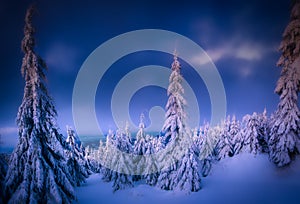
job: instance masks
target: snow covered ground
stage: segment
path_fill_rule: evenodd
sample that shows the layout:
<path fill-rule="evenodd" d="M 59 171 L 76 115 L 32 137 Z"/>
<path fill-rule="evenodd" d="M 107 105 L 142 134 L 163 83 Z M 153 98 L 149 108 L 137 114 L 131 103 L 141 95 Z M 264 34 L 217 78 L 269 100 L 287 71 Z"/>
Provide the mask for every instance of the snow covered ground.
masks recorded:
<path fill-rule="evenodd" d="M 187 195 L 181 192 L 165 191 L 143 184 L 136 184 L 134 188 L 119 191 L 112 193 L 111 183 L 102 182 L 99 174 L 93 174 L 87 179 L 87 183 L 76 189 L 78 199 L 78 203 L 128 203 L 132 204 L 136 203 L 151 204 L 170 203 L 174 204 L 179 203 L 239 203 L 247 204 L 260 203 L 270 203 L 274 204 L 281 203 L 300 203 L 300 158 L 293 162 L 291 166 L 283 169 L 276 168 L 268 159 L 268 155 L 259 155 L 255 156 L 251 154 L 241 154 L 231 158 L 227 158 L 215 164 L 209 176 L 202 179 L 202 189 L 198 192 Z"/>

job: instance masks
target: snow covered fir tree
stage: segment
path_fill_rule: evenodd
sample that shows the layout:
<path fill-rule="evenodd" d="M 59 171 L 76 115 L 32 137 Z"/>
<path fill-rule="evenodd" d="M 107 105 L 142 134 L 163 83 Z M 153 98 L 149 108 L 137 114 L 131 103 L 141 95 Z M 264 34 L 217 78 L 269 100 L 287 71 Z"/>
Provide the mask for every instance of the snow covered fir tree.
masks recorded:
<path fill-rule="evenodd" d="M 169 167 L 161 171 L 157 182 L 157 186 L 163 189 L 168 190 L 176 189 L 189 191 L 198 191 L 200 188 L 200 178 L 198 170 L 198 165 L 195 153 L 192 148 L 192 138 L 190 130 L 186 127 L 186 114 L 185 110 L 186 102 L 183 96 L 184 90 L 181 84 L 183 80 L 182 76 L 180 72 L 181 66 L 178 60 L 176 51 L 174 55 L 174 60 L 172 64 L 172 72 L 169 79 L 168 94 L 168 99 L 166 107 L 166 111 L 165 122 L 163 126 L 164 139 L 166 146 L 166 148 L 171 147 L 171 151 L 168 151 L 164 154 L 162 154 L 159 162 L 167 163 Z"/>
<path fill-rule="evenodd" d="M 160 150 L 156 150 L 155 147 L 159 141 L 158 140 L 157 138 L 153 139 L 153 137 L 149 135 L 146 135 L 146 150 L 145 155 L 147 155 L 145 163 L 144 172 L 149 172 L 142 176 L 144 178 L 146 183 L 151 186 L 155 186 L 157 184 L 157 180 L 159 175 L 157 162 L 154 156 L 154 154 L 158 152 Z M 158 148 L 161 149 L 161 147 Z"/>
<path fill-rule="evenodd" d="M 169 84 L 167 92 L 168 92 L 168 100 L 166 105 L 166 109 L 165 122 L 163 126 L 162 131 L 165 135 L 164 134 L 165 139 L 165 143 L 167 143 L 174 140 L 178 140 L 182 139 L 180 134 L 184 133 L 186 129 L 186 113 L 185 111 L 186 101 L 183 96 L 184 92 L 182 85 L 183 78 L 180 72 L 181 66 L 178 60 L 176 51 L 175 50 L 174 59 L 171 69 L 173 69 L 169 79 Z"/>
<path fill-rule="evenodd" d="M 233 148 L 232 140 L 232 136 L 230 132 L 231 128 L 231 124 L 230 117 L 229 115 L 224 122 L 223 120 L 221 127 L 222 126 L 221 130 L 220 137 L 214 149 L 217 160 L 220 160 L 227 157 L 231 157 L 234 155 Z"/>
<path fill-rule="evenodd" d="M 131 173 L 131 169 L 133 169 L 133 160 L 128 159 L 124 154 L 113 153 L 111 163 L 112 161 L 112 164 L 116 170 L 111 170 L 111 179 L 113 183 L 112 186 L 114 191 L 131 187 L 133 187 L 133 183 L 132 178 L 130 174 Z M 115 143 L 114 143 L 116 148 L 120 151 L 129 154 L 127 153 L 132 153 L 132 145 L 130 141 L 131 141 L 128 125 L 126 125 L 125 131 L 119 129 L 116 134 Z"/>
<path fill-rule="evenodd" d="M 106 142 L 103 150 L 103 154 L 101 159 L 99 160 L 102 161 L 103 161 L 104 165 L 103 164 L 101 170 L 102 176 L 102 180 L 106 182 L 108 182 L 112 181 L 112 171 L 109 167 L 112 161 L 112 155 L 113 157 L 112 151 L 113 145 L 115 145 L 114 139 L 114 135 L 112 130 L 109 130 L 108 134 L 106 138 Z"/>
<path fill-rule="evenodd" d="M 67 126 L 67 137 L 66 142 L 69 148 L 65 151 L 67 156 L 67 165 L 72 178 L 74 183 L 78 186 L 79 186 L 86 181 L 84 180 L 88 177 L 90 173 L 87 167 L 85 156 L 85 152 L 80 140 L 76 135 L 74 130 L 69 126 Z"/>
<path fill-rule="evenodd" d="M 263 152 L 268 152 L 267 139 L 267 133 L 268 135 L 266 124 L 267 126 L 267 121 L 266 110 L 261 114 L 257 114 L 255 111 L 252 115 L 248 115 L 244 116 L 243 121 L 245 126 L 241 133 L 243 136 L 243 144 L 244 142 L 243 147 L 246 152 L 249 152 L 255 154 Z"/>
<path fill-rule="evenodd" d="M 277 166 L 281 167 L 289 164 L 295 155 L 300 153 L 300 113 L 298 105 L 298 96 L 300 88 L 300 26 L 300 0 L 295 0 L 293 3 L 293 7 L 291 12 L 290 21 L 283 34 L 283 38 L 279 48 L 281 55 L 277 65 L 283 68 L 275 90 L 275 91 L 280 97 L 280 101 L 278 105 L 278 108 L 271 118 L 271 126 L 269 144 L 270 158 Z"/>
<path fill-rule="evenodd" d="M 35 31 L 32 22 L 34 11 L 34 7 L 30 7 L 27 11 L 25 21 L 24 36 L 22 43 L 22 48 L 24 55 L 22 66 L 22 74 L 25 80 L 24 96 L 17 117 L 18 132 L 19 136 L 17 145 L 12 153 L 5 181 L 5 186 L 4 193 L 6 202 L 13 203 L 70 203 L 75 197 L 73 186 L 74 184 L 65 159 L 66 157 L 64 150 L 66 146 L 63 136 L 59 134 L 56 122 L 56 111 L 51 98 L 48 93 L 46 86 L 46 77 L 44 72 L 46 68 L 46 64 L 34 51 L 35 42 L 34 35 Z"/>
<path fill-rule="evenodd" d="M 147 143 L 146 139 L 144 119 L 144 115 L 142 113 L 140 117 L 139 129 L 136 135 L 136 140 L 134 144 L 133 153 L 137 155 L 145 155 L 147 150 L 147 148 L 146 143 Z M 137 181 L 141 179 L 141 175 L 143 174 L 145 166 L 145 157 L 141 156 L 137 156 L 136 159 L 136 161 L 134 161 L 136 167 L 135 172 L 136 170 L 136 175 L 133 175 L 133 181 Z"/>
<path fill-rule="evenodd" d="M 219 139 L 221 132 L 221 128 L 220 126 L 216 126 L 211 128 L 208 128 L 206 124 L 207 133 L 205 130 L 204 134 L 199 137 L 202 137 L 202 142 L 199 144 L 195 143 L 196 147 L 196 152 L 198 152 L 198 156 L 200 161 L 201 173 L 203 177 L 209 176 L 208 175 L 212 166 L 212 161 L 215 159 L 214 150 L 215 147 L 220 138 Z"/>

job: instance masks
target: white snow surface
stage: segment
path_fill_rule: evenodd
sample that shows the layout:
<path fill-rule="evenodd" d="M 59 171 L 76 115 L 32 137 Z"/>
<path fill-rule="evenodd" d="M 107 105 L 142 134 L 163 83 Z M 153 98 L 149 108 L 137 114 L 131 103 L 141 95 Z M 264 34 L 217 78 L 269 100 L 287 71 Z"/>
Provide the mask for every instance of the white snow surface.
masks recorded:
<path fill-rule="evenodd" d="M 77 203 L 87 203 L 91 204 L 98 203 L 128 203 L 133 204 L 137 203 L 150 204 L 170 203 L 174 204 L 181 203 L 241 203 L 245 204 L 256 203 L 271 203 L 275 204 L 279 203 L 300 204 L 300 158 L 299 156 L 293 161 L 289 167 L 281 168 L 277 168 L 274 164 L 270 162 L 267 154 L 252 155 L 254 154 L 243 153 L 230 158 L 226 158 L 213 164 L 212 170 L 208 176 L 202 179 L 202 189 L 195 193 L 186 194 L 182 192 L 174 191 L 166 191 L 141 183 L 135 183 L 135 187 L 113 193 L 112 188 L 112 183 L 102 182 L 100 174 L 93 174 L 87 179 L 87 183 L 75 189 L 78 199 Z"/>

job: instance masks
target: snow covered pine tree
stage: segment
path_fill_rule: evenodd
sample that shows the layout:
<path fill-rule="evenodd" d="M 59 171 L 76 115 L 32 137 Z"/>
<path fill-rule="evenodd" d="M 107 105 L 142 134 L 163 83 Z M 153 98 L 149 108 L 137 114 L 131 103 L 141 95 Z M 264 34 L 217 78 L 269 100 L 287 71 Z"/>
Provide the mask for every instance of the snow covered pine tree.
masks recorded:
<path fill-rule="evenodd" d="M 216 126 L 214 127 L 210 127 L 204 136 L 203 141 L 200 147 L 199 157 L 201 165 L 201 173 L 203 177 L 206 177 L 209 173 L 211 169 L 211 163 L 213 159 L 214 161 L 214 150 L 219 139 L 221 132 L 221 128 L 220 126 Z"/>
<path fill-rule="evenodd" d="M 113 172 L 109 167 L 111 166 L 112 158 L 113 158 L 112 149 L 115 144 L 114 137 L 115 136 L 112 130 L 109 130 L 107 137 L 106 136 L 106 141 L 105 146 L 103 151 L 103 155 L 101 159 L 102 169 L 101 167 L 102 179 L 103 181 L 108 182 L 112 181 L 112 172 Z"/>
<path fill-rule="evenodd" d="M 125 154 L 122 154 L 113 152 L 112 159 L 113 166 L 115 167 L 116 171 L 113 171 L 111 177 L 112 182 L 113 181 L 113 190 L 115 193 L 115 191 L 127 188 L 133 187 L 133 183 L 131 175 L 134 164 L 133 165 L 132 157 L 125 155 L 133 152 L 130 135 L 129 128 L 128 124 L 126 124 L 125 131 L 119 130 L 117 131 L 116 136 L 115 147 Z"/>
<path fill-rule="evenodd" d="M 269 121 L 267 114 L 267 112 L 266 107 L 263 112 L 264 113 L 258 114 L 258 119 L 260 126 L 259 130 L 260 134 L 260 137 L 258 138 L 260 146 L 261 146 L 262 150 L 262 152 L 267 153 L 269 153 L 269 150 L 268 143 L 270 135 L 269 132 L 270 132 Z"/>
<path fill-rule="evenodd" d="M 46 64 L 34 51 L 35 42 L 34 37 L 34 29 L 32 25 L 32 19 L 35 8 L 31 7 L 27 10 L 25 21 L 24 36 L 22 43 L 22 48 L 24 55 L 22 66 L 22 74 L 26 81 L 23 100 L 18 112 L 17 121 L 19 132 L 18 142 L 12 154 L 8 170 L 5 181 L 5 198 L 8 203 L 71 203 L 75 196 L 72 180 L 66 164 L 64 151 L 65 145 L 62 135 L 58 133 L 56 122 L 56 110 L 46 88 L 44 69 L 46 69 Z"/>
<path fill-rule="evenodd" d="M 69 170 L 70 173 L 73 179 L 73 183 L 74 183 L 78 186 L 85 182 L 85 179 L 88 178 L 89 174 L 90 174 L 88 169 L 86 169 L 86 165 L 85 154 L 84 149 L 81 148 L 81 143 L 79 139 L 75 134 L 74 130 L 71 127 L 67 126 L 67 139 L 66 141 L 68 145 L 68 150 L 66 150 L 67 158 L 67 163 Z"/>
<path fill-rule="evenodd" d="M 247 115 L 243 117 L 243 121 L 245 124 L 245 126 L 242 134 L 244 135 L 244 146 L 243 144 L 245 151 L 251 153 L 256 154 L 263 151 L 261 145 L 260 147 L 259 138 L 264 136 L 260 134 L 262 134 L 260 131 L 260 126 L 259 122 L 258 115 L 255 111 L 252 115 Z"/>
<path fill-rule="evenodd" d="M 199 171 L 195 153 L 192 148 L 192 139 L 190 131 L 186 126 L 185 118 L 186 118 L 185 108 L 186 102 L 183 96 L 184 90 L 181 84 L 183 80 L 182 76 L 180 72 L 181 67 L 178 59 L 176 51 L 174 55 L 174 60 L 172 64 L 172 72 L 169 79 L 168 96 L 169 96 L 166 107 L 166 119 L 163 127 L 163 131 L 165 134 L 165 141 L 167 144 L 166 148 L 170 147 L 172 147 L 170 151 L 168 151 L 159 158 L 159 163 L 163 163 L 166 162 L 170 164 L 168 168 L 163 170 L 160 174 L 158 179 L 157 186 L 166 190 L 171 190 L 175 189 L 187 191 L 187 192 L 194 191 L 198 191 L 200 188 L 200 177 L 198 171 Z"/>
<path fill-rule="evenodd" d="M 229 132 L 230 136 L 229 135 L 231 145 L 231 149 L 230 151 L 232 155 L 236 155 L 239 154 L 242 146 L 243 140 L 243 138 L 241 134 L 240 122 L 237 120 L 235 115 L 233 115 L 230 124 Z"/>
<path fill-rule="evenodd" d="M 271 127 L 269 143 L 270 158 L 277 166 L 281 167 L 289 164 L 294 155 L 299 154 L 300 150 L 300 113 L 298 105 L 298 94 L 300 90 L 300 0 L 295 0 L 293 3 L 293 7 L 291 12 L 290 21 L 283 34 L 283 39 L 280 45 L 279 49 L 282 53 L 277 65 L 278 66 L 282 67 L 281 74 L 276 87 L 275 92 L 280 95 L 280 100 L 277 110 L 272 117 L 271 122 Z"/>
<path fill-rule="evenodd" d="M 141 179 L 142 178 L 141 174 L 142 175 L 145 169 L 146 161 L 145 162 L 145 157 L 141 156 L 145 154 L 147 149 L 146 148 L 146 137 L 144 129 L 145 127 L 144 120 L 144 116 L 142 113 L 140 117 L 139 131 L 137 132 L 136 139 L 133 150 L 134 154 L 139 155 L 141 155 L 139 156 L 133 157 L 137 159 L 134 161 L 136 169 L 135 170 L 136 175 L 133 175 L 133 181 L 137 181 Z"/>
<path fill-rule="evenodd" d="M 262 114 L 258 114 L 255 112 L 251 115 L 247 115 L 243 117 L 244 129 L 243 127 L 242 133 L 244 140 L 243 145 L 243 149 L 247 150 L 245 151 L 247 152 L 255 154 L 262 152 L 268 152 L 267 141 L 268 128 L 267 125 L 267 120 L 266 109 Z"/>
<path fill-rule="evenodd" d="M 149 173 L 143 176 L 145 179 L 147 184 L 152 186 L 156 185 L 158 177 L 159 176 L 157 164 L 156 165 L 156 160 L 153 154 L 156 153 L 155 147 L 155 143 L 158 141 L 156 137 L 155 139 L 149 135 L 146 135 L 146 150 L 145 154 L 147 155 L 145 163 L 146 163 L 145 169 L 144 172 Z"/>
<path fill-rule="evenodd" d="M 229 156 L 232 157 L 234 154 L 233 149 L 232 140 L 230 132 L 231 123 L 230 120 L 230 116 L 228 116 L 224 122 L 223 120 L 221 127 L 222 131 L 221 131 L 219 139 L 215 147 L 215 155 L 217 160 L 220 160 L 225 158 Z"/>

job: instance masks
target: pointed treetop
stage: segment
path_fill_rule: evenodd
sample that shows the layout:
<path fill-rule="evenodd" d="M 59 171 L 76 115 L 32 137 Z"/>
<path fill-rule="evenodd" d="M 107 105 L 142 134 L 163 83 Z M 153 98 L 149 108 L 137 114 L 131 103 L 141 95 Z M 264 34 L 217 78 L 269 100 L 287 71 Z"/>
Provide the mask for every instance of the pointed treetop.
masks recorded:
<path fill-rule="evenodd" d="M 34 5 L 31 5 L 27 10 L 25 18 L 24 35 L 24 37 L 22 43 L 22 49 L 24 53 L 29 52 L 31 49 L 32 51 L 35 44 L 35 41 L 33 37 L 35 30 L 32 24 L 33 15 L 35 11 L 36 10 Z"/>
<path fill-rule="evenodd" d="M 178 53 L 176 49 L 174 51 L 174 60 L 172 64 L 172 70 L 175 71 L 180 72 L 181 65 L 180 64 L 178 60 Z"/>
<path fill-rule="evenodd" d="M 265 106 L 263 113 L 263 115 L 266 115 L 267 114 L 267 110 Z"/>
<path fill-rule="evenodd" d="M 145 117 L 143 113 L 140 115 L 140 121 L 139 128 L 145 128 L 144 119 Z"/>
<path fill-rule="evenodd" d="M 129 123 L 130 122 L 126 121 L 125 126 L 125 131 L 129 131 Z"/>
<path fill-rule="evenodd" d="M 108 131 L 108 135 L 112 135 L 113 133 L 113 132 L 110 128 Z"/>
<path fill-rule="evenodd" d="M 173 54 L 174 56 L 174 61 L 177 61 L 178 57 L 178 53 L 176 49 L 175 49 Z"/>

